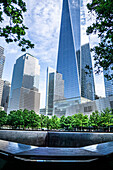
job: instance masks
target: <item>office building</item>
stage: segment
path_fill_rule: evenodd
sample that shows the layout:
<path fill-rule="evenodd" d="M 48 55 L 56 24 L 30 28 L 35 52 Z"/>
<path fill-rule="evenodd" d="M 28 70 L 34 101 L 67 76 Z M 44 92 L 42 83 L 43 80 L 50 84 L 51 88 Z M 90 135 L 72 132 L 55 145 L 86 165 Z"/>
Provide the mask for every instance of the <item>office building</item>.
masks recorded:
<path fill-rule="evenodd" d="M 76 101 L 77 99 L 78 103 L 82 103 L 82 97 L 87 99 L 90 100 L 94 100 L 95 98 L 95 93 L 94 80 L 93 73 L 92 71 L 90 75 L 86 75 L 86 65 L 88 65 L 92 68 L 92 63 L 91 59 L 90 48 L 89 42 L 86 41 L 85 43 L 81 45 L 81 39 L 82 35 L 81 28 L 82 27 L 86 24 L 84 13 L 83 8 L 83 0 L 63 0 L 63 1 L 61 24 L 58 53 L 57 66 L 57 72 L 61 74 L 64 81 L 64 98 L 68 101 L 74 103 L 71 101 Z M 83 16 L 81 20 L 81 15 Z"/>
<path fill-rule="evenodd" d="M 62 74 L 58 73 L 57 72 L 55 76 L 55 80 L 54 93 L 54 102 L 57 101 L 65 99 L 64 98 L 64 81 L 62 77 Z"/>
<path fill-rule="evenodd" d="M 6 81 L 4 81 L 3 86 L 3 90 L 2 97 L 1 106 L 4 107 L 4 111 L 8 112 L 7 111 L 9 99 L 10 90 L 11 86 L 10 82 Z"/>
<path fill-rule="evenodd" d="M 0 81 L 0 107 L 1 105 L 2 100 L 3 88 L 4 82 L 1 78 Z"/>
<path fill-rule="evenodd" d="M 41 114 L 39 115 L 45 115 L 46 117 L 46 108 L 41 108 L 39 113 Z"/>
<path fill-rule="evenodd" d="M 90 68 L 92 65 L 90 50 L 89 43 L 86 44 L 82 45 L 81 48 L 81 96 L 88 99 L 93 100 L 95 99 L 95 89 L 94 82 L 93 71 L 92 69 L 90 74 L 87 74 L 85 73 L 89 71 L 86 68 L 86 63 Z"/>
<path fill-rule="evenodd" d="M 39 83 L 40 69 L 40 67 L 38 59 L 27 53 L 26 54 L 20 57 L 16 60 L 16 64 L 14 66 L 13 75 L 12 79 L 10 95 L 9 100 L 8 109 L 8 113 L 12 110 L 24 109 L 33 110 L 37 113 L 39 113 L 40 103 Z"/>
<path fill-rule="evenodd" d="M 47 70 L 46 87 L 46 115 L 52 115 L 53 111 L 53 106 L 54 92 L 55 77 L 55 70 L 50 67 L 48 67 Z"/>
<path fill-rule="evenodd" d="M 3 71 L 5 60 L 4 52 L 4 48 L 0 46 L 0 80 L 2 77 Z"/>
<path fill-rule="evenodd" d="M 2 95 L 3 91 L 3 87 L 4 81 L 2 79 L 3 70 L 5 61 L 4 50 L 4 48 L 0 46 L 0 105 L 1 107 Z"/>
<path fill-rule="evenodd" d="M 111 80 L 107 80 L 106 76 L 105 78 L 104 76 L 105 89 L 105 93 L 106 97 L 111 96 L 113 96 L 113 79 Z M 113 74 L 113 70 L 108 71 L 110 70 L 106 71 L 104 71 L 104 75 L 106 75 L 106 72 L 108 75 L 111 74 L 109 75 Z M 113 64 L 110 66 L 113 67 Z M 110 72 L 110 73 L 109 74 L 109 72 Z"/>
<path fill-rule="evenodd" d="M 62 103 L 58 102 L 60 103 L 57 102 L 55 106 L 54 104 L 54 115 L 58 116 L 59 117 L 64 116 L 62 115 L 67 116 L 71 116 L 75 114 L 82 113 L 84 114 L 82 115 L 87 115 L 89 116 L 93 113 L 91 112 L 95 112 L 97 110 L 100 112 L 106 109 L 106 108 L 113 109 L 113 96 L 109 96 L 109 97 L 97 99 L 97 100 L 90 101 L 82 103 L 73 103 L 73 105 L 69 105 L 65 106 L 65 102 L 63 106 Z"/>
<path fill-rule="evenodd" d="M 64 99 L 64 81 L 62 79 L 62 75 L 59 73 L 55 73 L 57 72 L 53 69 L 49 67 L 47 69 L 47 82 L 46 86 L 47 84 L 46 91 L 46 115 L 52 115 L 53 113 L 53 107 L 54 101 L 60 100 Z"/>
<path fill-rule="evenodd" d="M 111 96 L 113 96 L 113 79 L 108 81 L 107 78 L 104 78 L 105 86 L 105 93 L 106 97 Z"/>

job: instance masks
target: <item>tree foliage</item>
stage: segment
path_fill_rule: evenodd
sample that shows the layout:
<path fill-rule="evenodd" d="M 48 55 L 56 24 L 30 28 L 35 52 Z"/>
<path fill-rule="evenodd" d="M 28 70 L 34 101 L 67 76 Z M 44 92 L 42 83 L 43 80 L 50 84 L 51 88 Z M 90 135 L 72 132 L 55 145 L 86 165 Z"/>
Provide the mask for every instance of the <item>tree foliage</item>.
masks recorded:
<path fill-rule="evenodd" d="M 4 125 L 6 125 L 7 119 L 7 113 L 6 112 L 1 110 L 0 113 L 0 128 Z"/>
<path fill-rule="evenodd" d="M 88 125 L 89 120 L 87 115 L 83 115 L 82 113 L 77 113 L 79 114 L 75 114 L 71 116 L 65 117 L 66 116 L 62 116 L 60 119 L 60 124 L 61 128 L 73 130 L 72 129 L 78 128 L 87 127 Z"/>
<path fill-rule="evenodd" d="M 7 125 L 13 128 L 14 129 L 27 129 L 41 129 L 45 128 L 49 130 L 55 129 L 74 130 L 78 129 L 81 130 L 84 128 L 89 128 L 91 127 L 96 130 L 96 129 L 103 128 L 108 128 L 110 132 L 110 127 L 113 126 L 113 111 L 110 109 L 107 108 L 101 112 L 96 111 L 92 113 L 89 117 L 86 115 L 81 114 L 83 113 L 73 114 L 75 115 L 65 117 L 64 115 L 60 118 L 59 118 L 55 115 L 51 117 L 43 115 L 37 115 L 33 110 L 29 111 L 27 109 L 23 110 L 11 111 L 9 115 L 4 111 L 0 111 L 0 126 L 1 128 L 4 124 L 5 126 Z"/>
<path fill-rule="evenodd" d="M 23 13 L 25 13 L 27 11 L 26 4 L 23 0 L 0 0 L 0 20 L 1 24 L 0 29 L 0 37 L 4 37 L 6 42 L 9 43 L 14 42 L 18 42 L 18 46 L 20 46 L 22 51 L 26 51 L 26 49 L 35 47 L 33 46 L 35 45 L 31 43 L 31 41 L 25 39 L 24 37 L 28 28 L 28 27 L 25 26 L 23 22 Z M 10 21 L 7 24 L 9 25 L 5 25 L 4 19 L 6 16 L 7 21 Z"/>
<path fill-rule="evenodd" d="M 91 114 L 93 115 L 90 115 L 89 124 L 91 126 L 95 128 L 99 128 L 100 124 L 101 119 L 100 121 L 100 115 L 98 111 L 96 111 Z"/>
<path fill-rule="evenodd" d="M 101 66 L 106 72 L 105 77 L 109 80 L 113 79 L 113 0 L 92 0 L 92 2 L 86 5 L 91 13 L 95 12 L 96 18 L 96 22 L 89 26 L 87 30 L 87 34 L 98 33 L 98 37 L 100 38 L 100 43 L 91 50 L 94 52 L 95 67 L 95 71 L 96 73 L 100 73 L 101 71 Z"/>
<path fill-rule="evenodd" d="M 109 110 L 107 107 L 106 109 L 102 111 L 100 116 L 101 120 L 100 125 L 102 127 L 109 127 L 109 129 L 111 125 L 112 127 L 113 123 L 113 117 L 112 110 Z M 110 129 L 109 130 L 110 132 Z"/>

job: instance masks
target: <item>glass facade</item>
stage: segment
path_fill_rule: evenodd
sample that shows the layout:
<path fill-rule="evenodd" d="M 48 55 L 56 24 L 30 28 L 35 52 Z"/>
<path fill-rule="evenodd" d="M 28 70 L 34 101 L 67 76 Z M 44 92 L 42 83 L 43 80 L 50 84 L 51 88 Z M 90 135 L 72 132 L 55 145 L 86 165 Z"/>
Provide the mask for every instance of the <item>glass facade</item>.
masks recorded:
<path fill-rule="evenodd" d="M 8 105 L 9 97 L 9 96 L 11 85 L 8 81 L 4 81 L 3 90 L 2 99 L 1 106 L 5 108 L 3 109 L 7 112 Z"/>
<path fill-rule="evenodd" d="M 50 67 L 48 67 L 47 70 L 47 79 L 46 86 L 47 84 L 46 91 L 46 114 L 48 115 L 52 115 L 53 111 L 53 105 L 54 93 L 54 89 L 55 75 L 55 70 Z"/>
<path fill-rule="evenodd" d="M 0 46 L 0 78 L 2 78 L 3 71 L 5 60 L 4 52 L 4 48 Z"/>
<path fill-rule="evenodd" d="M 9 101 L 8 112 L 12 111 L 11 110 L 23 109 L 27 108 L 26 109 L 32 110 L 32 109 L 38 113 L 40 100 L 39 85 L 40 67 L 38 60 L 34 57 L 27 53 L 27 54 L 24 55 L 18 58 L 15 65 L 14 66 L 12 81 L 11 88 L 10 96 Z"/>
<path fill-rule="evenodd" d="M 80 96 L 80 87 L 79 76 L 78 71 L 79 73 L 78 67 L 78 63 L 76 54 L 77 52 L 75 48 L 76 44 L 79 51 L 80 47 L 80 42 L 76 42 L 80 40 L 80 38 L 78 39 L 77 37 L 79 33 L 75 31 L 73 33 L 73 29 L 76 27 L 72 28 L 72 22 L 68 0 L 64 0 L 63 3 L 62 15 L 61 26 L 60 36 L 59 45 L 58 57 L 57 64 L 57 72 L 62 74 L 64 82 L 64 97 L 67 98 L 72 98 Z M 80 31 L 79 25 L 80 27 L 80 21 L 78 18 L 79 22 L 79 23 L 76 23 L 77 27 L 76 30 Z M 79 12 L 75 12 L 75 17 L 76 15 Z M 76 11 L 75 9 L 74 11 Z M 74 20 L 74 17 L 73 18 Z"/>
<path fill-rule="evenodd" d="M 62 77 L 62 74 L 58 73 L 57 72 L 55 76 L 55 80 L 54 93 L 54 101 L 57 101 L 65 99 L 64 98 L 64 81 Z"/>
<path fill-rule="evenodd" d="M 3 70 L 5 61 L 4 50 L 4 48 L 0 46 L 0 105 L 1 107 L 2 95 L 3 91 L 3 87 L 4 81 L 2 79 Z"/>
<path fill-rule="evenodd" d="M 106 97 L 111 96 L 113 96 L 113 79 L 108 81 L 107 78 L 104 77 L 105 87 L 105 93 Z M 104 75 L 105 74 L 107 73 L 108 75 L 111 74 L 109 75 L 113 74 L 113 70 L 108 71 L 110 70 L 106 71 L 104 71 Z M 110 67 L 113 67 L 113 65 L 112 63 Z"/>
<path fill-rule="evenodd" d="M 72 100 L 72 102 L 68 100 L 64 101 L 62 101 L 62 104 L 60 101 L 56 103 L 55 102 L 55 106 L 54 110 L 55 114 L 56 115 L 59 117 L 60 117 L 64 115 L 67 116 L 71 116 L 75 114 L 82 113 L 85 115 L 91 116 L 89 115 L 93 113 L 91 112 L 95 112 L 95 110 L 98 110 L 100 112 L 107 108 L 111 109 L 112 108 L 113 110 L 113 96 L 108 96 L 110 97 L 102 98 L 101 98 L 97 100 L 91 101 L 87 101 L 83 103 L 80 103 L 79 98 L 77 102 L 77 98 L 76 97 L 76 102 L 75 104 Z"/>
<path fill-rule="evenodd" d="M 86 74 L 87 69 L 85 68 L 86 66 L 86 64 L 90 66 L 91 68 L 92 64 L 90 50 L 89 42 L 88 44 L 82 45 L 81 48 L 81 96 L 88 99 L 93 100 L 95 99 L 95 90 L 94 81 L 93 72 L 92 70 L 90 74 Z"/>
<path fill-rule="evenodd" d="M 83 97 L 92 100 L 94 100 L 95 96 L 95 91 L 93 74 L 92 72 L 90 76 L 86 74 L 85 66 L 88 65 L 92 68 L 92 63 L 91 59 L 90 48 L 86 34 L 86 24 L 84 8 L 83 0 L 63 0 L 62 14 L 61 25 L 58 54 L 57 65 L 57 72 L 62 74 L 64 82 L 64 97 L 67 99 L 72 99 L 76 100 L 76 98 Z M 81 43 L 83 33 L 84 35 L 85 33 L 84 45 L 80 45 L 84 43 L 82 41 Z"/>
<path fill-rule="evenodd" d="M 47 69 L 47 80 L 46 95 L 46 115 L 52 115 L 53 113 L 53 107 L 54 101 L 64 99 L 64 81 L 62 79 L 62 75 L 59 73 L 55 73 L 57 72 L 53 69 L 49 67 Z"/>
<path fill-rule="evenodd" d="M 0 105 L 1 107 L 2 96 L 3 92 L 3 88 L 4 82 L 1 78 L 0 80 Z"/>

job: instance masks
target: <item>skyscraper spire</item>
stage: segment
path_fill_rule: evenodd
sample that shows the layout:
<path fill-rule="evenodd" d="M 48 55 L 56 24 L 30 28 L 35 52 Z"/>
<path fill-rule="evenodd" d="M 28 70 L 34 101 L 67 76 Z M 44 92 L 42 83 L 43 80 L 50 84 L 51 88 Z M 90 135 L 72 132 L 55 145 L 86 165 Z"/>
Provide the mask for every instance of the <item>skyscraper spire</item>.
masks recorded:
<path fill-rule="evenodd" d="M 91 59 L 90 48 L 89 44 L 86 40 L 86 42 L 82 47 L 81 44 L 81 36 L 82 38 L 81 31 L 81 23 L 82 25 L 80 14 L 81 16 L 81 10 L 83 6 L 83 1 L 77 0 L 63 0 L 62 14 L 61 25 L 58 54 L 57 65 L 57 72 L 62 74 L 64 82 L 64 97 L 67 99 L 71 99 L 83 97 L 92 100 L 94 100 L 95 92 L 94 84 L 93 71 L 90 76 L 85 74 L 86 70 L 85 71 L 85 66 L 88 65 L 92 68 L 92 63 Z"/>

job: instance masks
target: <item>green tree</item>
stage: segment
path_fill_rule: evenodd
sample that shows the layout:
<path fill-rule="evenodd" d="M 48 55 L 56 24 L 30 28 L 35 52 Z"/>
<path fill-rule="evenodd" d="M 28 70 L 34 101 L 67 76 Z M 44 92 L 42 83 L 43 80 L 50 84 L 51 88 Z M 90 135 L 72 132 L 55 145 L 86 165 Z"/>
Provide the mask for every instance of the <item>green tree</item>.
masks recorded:
<path fill-rule="evenodd" d="M 72 116 L 73 120 L 72 118 L 72 124 L 73 128 L 81 128 L 81 131 L 84 124 L 83 123 L 83 119 L 84 117 L 82 113 L 79 113 Z M 84 119 L 84 121 L 85 121 L 85 120 Z"/>
<path fill-rule="evenodd" d="M 48 115 L 47 117 L 46 115 L 45 120 L 46 124 L 45 122 L 46 126 L 45 127 L 49 130 L 51 127 L 51 120 Z"/>
<path fill-rule="evenodd" d="M 16 123 L 17 120 L 16 111 L 11 111 L 9 115 L 8 114 L 7 124 L 13 128 L 17 128 L 17 121 Z"/>
<path fill-rule="evenodd" d="M 46 127 L 46 116 L 45 116 L 41 114 L 40 117 L 40 125 L 41 129 L 44 127 Z"/>
<path fill-rule="evenodd" d="M 26 109 L 24 109 L 23 112 L 23 120 L 24 118 L 23 128 L 27 128 L 28 127 L 30 122 L 29 117 L 29 111 Z"/>
<path fill-rule="evenodd" d="M 89 120 L 88 115 L 84 115 L 82 121 L 82 126 L 84 127 L 88 127 L 89 125 Z"/>
<path fill-rule="evenodd" d="M 93 112 L 90 116 L 89 122 L 89 126 L 91 126 L 98 129 L 100 125 L 101 120 L 100 115 L 98 111 Z"/>
<path fill-rule="evenodd" d="M 27 10 L 26 7 L 26 3 L 22 0 L 0 0 L 0 20 L 1 24 L 0 29 L 0 37 L 4 37 L 6 42 L 9 43 L 14 42 L 18 42 L 18 44 L 21 48 L 22 51 L 26 51 L 26 49 L 31 48 L 35 47 L 34 46 L 30 41 L 25 39 L 26 30 L 29 29 L 23 23 L 23 12 L 24 14 Z M 7 17 L 7 24 L 9 25 L 4 26 L 4 16 Z"/>
<path fill-rule="evenodd" d="M 113 125 L 113 114 L 111 109 L 107 108 L 101 112 L 101 121 L 100 125 L 103 127 L 108 127 L 108 128 L 110 132 L 110 126 Z"/>
<path fill-rule="evenodd" d="M 59 127 L 59 118 L 55 115 L 53 116 L 52 116 L 50 124 L 51 128 L 52 129 L 58 129 Z"/>
<path fill-rule="evenodd" d="M 88 116 L 86 115 L 84 116 L 83 114 L 79 113 L 80 114 L 75 114 L 71 116 L 66 116 L 68 117 L 62 116 L 60 119 L 60 127 L 66 129 L 72 130 L 76 128 L 81 128 L 82 130 L 82 127 L 87 127 L 89 122 Z"/>
<path fill-rule="evenodd" d="M 4 125 L 6 125 L 7 121 L 7 113 L 4 111 L 0 111 L 0 128 Z"/>
<path fill-rule="evenodd" d="M 60 122 L 60 127 L 64 129 L 66 126 L 65 125 L 65 121 L 66 117 L 64 115 L 62 116 L 61 116 L 60 120 L 59 124 Z"/>
<path fill-rule="evenodd" d="M 30 111 L 29 112 L 29 122 L 27 126 L 33 128 L 31 129 L 38 127 L 38 129 L 40 125 L 40 121 L 39 121 L 40 119 L 39 115 L 38 115 L 32 110 Z"/>
<path fill-rule="evenodd" d="M 73 130 L 72 123 L 73 117 L 71 116 L 67 116 L 65 120 L 65 125 L 66 129 Z"/>
<path fill-rule="evenodd" d="M 15 123 L 17 126 L 17 127 L 21 128 L 19 127 L 23 126 L 24 122 L 23 116 L 23 112 L 20 108 L 20 110 L 17 110 L 15 114 L 16 118 L 17 119 Z"/>
<path fill-rule="evenodd" d="M 11 111 L 9 115 L 8 114 L 7 124 L 11 126 L 13 126 L 11 127 L 16 129 L 18 126 L 20 128 L 24 123 L 23 117 L 23 113 L 22 110 L 19 110 L 15 111 Z"/>
<path fill-rule="evenodd" d="M 106 74 L 105 76 L 108 80 L 113 79 L 113 59 L 113 0 L 92 0 L 92 2 L 86 5 L 91 13 L 95 12 L 96 18 L 96 22 L 89 26 L 87 30 L 87 34 L 98 33 L 98 37 L 100 37 L 100 41 L 99 45 L 95 46 L 92 50 L 94 53 L 95 67 L 95 71 L 96 73 L 100 73 L 101 71 L 101 67 L 105 70 L 109 70 L 109 74 Z"/>
<path fill-rule="evenodd" d="M 62 128 L 68 130 L 68 129 L 72 130 L 73 126 L 72 128 L 72 118 L 73 120 L 72 116 L 69 116 L 65 117 L 64 115 L 60 118 L 59 123 L 60 128 Z"/>
<path fill-rule="evenodd" d="M 81 127 L 81 131 L 82 130 L 83 124 L 83 115 L 84 114 L 81 113 L 77 114 L 78 118 L 78 120 L 79 125 L 77 126 Z"/>

